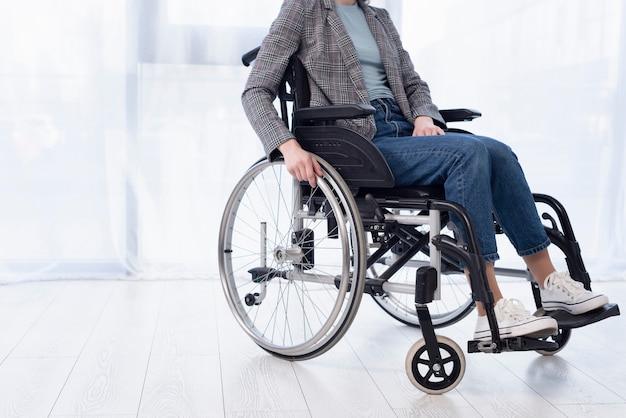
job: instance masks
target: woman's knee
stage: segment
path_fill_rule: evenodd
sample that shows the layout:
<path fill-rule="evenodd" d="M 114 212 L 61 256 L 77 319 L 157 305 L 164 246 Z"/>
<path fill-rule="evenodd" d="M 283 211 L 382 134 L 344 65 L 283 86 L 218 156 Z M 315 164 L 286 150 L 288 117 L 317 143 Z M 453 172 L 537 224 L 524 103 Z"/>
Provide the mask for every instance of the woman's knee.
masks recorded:
<path fill-rule="evenodd" d="M 517 161 L 517 157 L 510 146 L 503 142 L 487 137 L 478 137 L 485 146 L 488 151 L 490 158 L 494 161 L 505 161 L 509 160 L 513 161 Z"/>
<path fill-rule="evenodd" d="M 486 144 L 482 141 L 476 138 L 473 138 L 466 140 L 462 147 L 463 154 L 466 160 L 472 164 L 472 165 L 476 165 L 481 167 L 488 168 L 490 164 L 490 153 L 489 149 Z"/>

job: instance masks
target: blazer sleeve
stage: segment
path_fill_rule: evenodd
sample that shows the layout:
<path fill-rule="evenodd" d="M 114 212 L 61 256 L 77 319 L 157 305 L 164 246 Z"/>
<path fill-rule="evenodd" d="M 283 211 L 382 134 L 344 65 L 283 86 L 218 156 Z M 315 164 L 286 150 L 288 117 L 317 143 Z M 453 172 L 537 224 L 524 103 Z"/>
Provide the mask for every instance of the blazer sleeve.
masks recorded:
<path fill-rule="evenodd" d="M 278 15 L 270 27 L 269 31 L 263 41 L 244 88 L 241 99 L 245 113 L 254 130 L 261 140 L 268 157 L 283 143 L 294 136 L 280 117 L 273 103 L 278 93 L 281 81 L 289 63 L 290 57 L 299 49 L 304 13 L 304 9 L 301 0 L 284 2 Z"/>

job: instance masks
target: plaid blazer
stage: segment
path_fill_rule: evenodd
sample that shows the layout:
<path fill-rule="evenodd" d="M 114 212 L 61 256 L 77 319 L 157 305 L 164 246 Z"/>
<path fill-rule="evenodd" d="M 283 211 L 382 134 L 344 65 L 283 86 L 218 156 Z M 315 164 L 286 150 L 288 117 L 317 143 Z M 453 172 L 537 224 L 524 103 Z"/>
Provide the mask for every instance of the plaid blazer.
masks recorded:
<path fill-rule="evenodd" d="M 242 96 L 242 102 L 246 115 L 263 144 L 268 156 L 281 144 L 294 136 L 280 118 L 273 103 L 291 56 L 297 54 L 308 73 L 311 94 L 310 105 L 317 106 L 333 104 L 370 103 L 356 50 L 335 9 L 335 0 L 286 0 L 263 42 L 247 81 Z M 445 124 L 436 106 L 432 103 L 428 85 L 417 74 L 408 54 L 403 47 L 398 32 L 386 10 L 366 5 L 362 0 L 357 0 L 364 12 L 368 24 L 379 47 L 388 82 L 396 101 L 407 120 L 413 123 L 416 117 L 422 115 L 430 116 L 441 125 Z M 368 118 L 337 122 L 358 132 L 370 140 L 376 132 L 374 116 Z"/>

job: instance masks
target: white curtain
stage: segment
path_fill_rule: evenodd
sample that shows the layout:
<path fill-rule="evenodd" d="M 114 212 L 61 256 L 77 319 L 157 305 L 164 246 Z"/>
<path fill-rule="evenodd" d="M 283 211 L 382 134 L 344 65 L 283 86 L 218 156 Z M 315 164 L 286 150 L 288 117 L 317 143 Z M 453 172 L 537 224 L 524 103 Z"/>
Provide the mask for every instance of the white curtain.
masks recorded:
<path fill-rule="evenodd" d="M 209 0 L 0 0 L 0 282 L 65 278 L 104 278 L 217 277 L 217 233 L 226 198 L 246 168 L 262 156 L 262 149 L 243 114 L 239 98 L 248 70 L 239 63 L 240 54 L 258 45 L 283 1 L 225 2 Z M 434 100 L 442 107 L 470 107 L 482 110 L 484 117 L 463 127 L 507 141 L 517 152 L 533 190 L 558 196 L 568 210 L 593 279 L 626 278 L 626 264 L 624 112 L 626 85 L 626 8 L 621 0 L 548 0 L 537 2 L 514 0 L 510 2 L 446 0 L 434 2 L 383 0 L 371 2 L 389 8 L 421 75 L 430 83 Z M 516 260 L 504 241 L 500 249 L 505 262 Z"/>

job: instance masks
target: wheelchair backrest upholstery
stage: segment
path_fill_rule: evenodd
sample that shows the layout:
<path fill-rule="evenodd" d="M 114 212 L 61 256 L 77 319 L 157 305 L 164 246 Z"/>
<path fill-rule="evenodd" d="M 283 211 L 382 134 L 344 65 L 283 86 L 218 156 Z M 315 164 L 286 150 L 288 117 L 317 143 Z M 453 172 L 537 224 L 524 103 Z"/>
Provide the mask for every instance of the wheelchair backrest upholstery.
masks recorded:
<path fill-rule="evenodd" d="M 291 86 L 291 93 L 281 90 L 281 101 L 293 99 L 292 132 L 304 149 L 315 154 L 328 162 L 338 171 L 349 186 L 357 188 L 363 187 L 374 188 L 390 188 L 394 186 L 394 178 L 388 165 L 382 154 L 372 142 L 353 130 L 334 124 L 334 121 L 341 117 L 338 111 L 340 107 L 309 108 L 310 92 L 306 70 L 299 59 L 293 56 L 283 84 Z M 297 118 L 298 110 L 309 109 L 313 115 L 317 109 L 327 115 L 338 114 L 335 118 L 327 116 L 318 118 L 314 117 L 305 120 Z M 354 117 L 366 117 L 365 113 Z M 333 113 L 333 108 L 338 110 Z"/>

